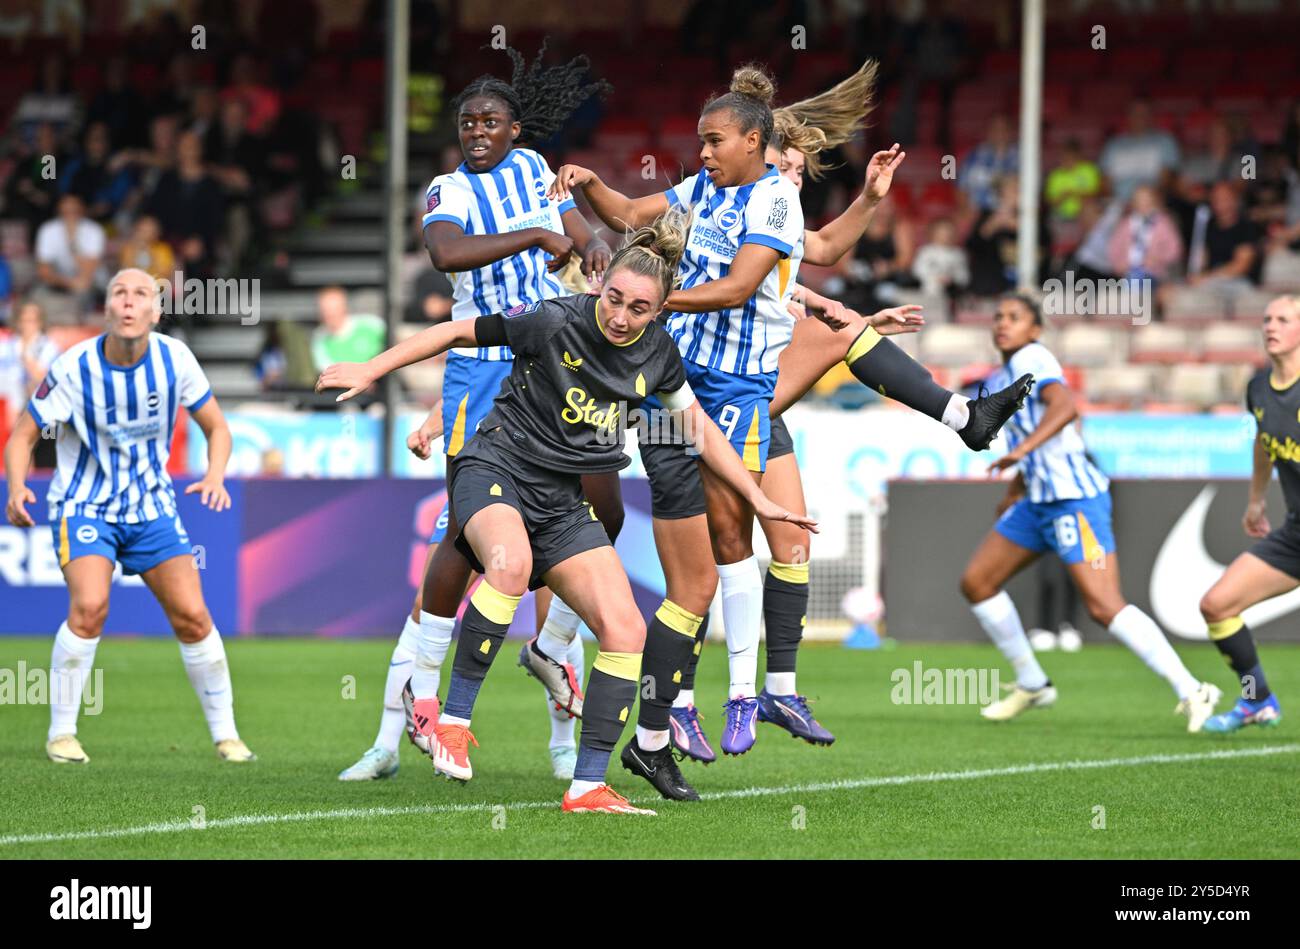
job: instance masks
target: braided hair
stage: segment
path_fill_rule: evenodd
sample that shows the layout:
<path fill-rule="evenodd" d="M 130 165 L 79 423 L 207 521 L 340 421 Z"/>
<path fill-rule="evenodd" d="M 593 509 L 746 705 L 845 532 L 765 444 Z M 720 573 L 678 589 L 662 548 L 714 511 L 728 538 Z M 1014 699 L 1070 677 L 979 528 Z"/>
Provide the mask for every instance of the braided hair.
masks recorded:
<path fill-rule="evenodd" d="M 548 42 L 544 39 L 536 57 L 530 65 L 514 47 L 505 48 L 514 65 L 512 76 L 508 83 L 491 75 L 485 74 L 471 81 L 455 100 L 453 106 L 458 111 L 464 102 L 475 96 L 489 96 L 499 99 L 507 106 L 512 120 L 520 123 L 519 143 L 539 143 L 552 137 L 580 105 L 594 94 L 606 95 L 614 88 L 603 79 L 584 84 L 583 79 L 591 65 L 588 57 L 581 54 L 562 66 L 545 67 L 541 64 Z"/>

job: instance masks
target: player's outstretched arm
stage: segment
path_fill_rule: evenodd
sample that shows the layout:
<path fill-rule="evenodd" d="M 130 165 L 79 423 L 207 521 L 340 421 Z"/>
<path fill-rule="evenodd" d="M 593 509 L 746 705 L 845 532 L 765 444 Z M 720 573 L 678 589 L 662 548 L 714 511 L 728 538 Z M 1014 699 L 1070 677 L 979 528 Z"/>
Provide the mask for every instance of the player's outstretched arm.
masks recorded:
<path fill-rule="evenodd" d="M 30 413 L 24 410 L 20 415 L 5 447 L 4 457 L 8 486 L 8 497 L 6 507 L 6 518 L 15 527 L 35 527 L 35 522 L 25 505 L 36 503 L 35 495 L 26 484 L 34 449 L 40 437 L 40 431 Z"/>
<path fill-rule="evenodd" d="M 573 238 L 538 226 L 499 234 L 467 235 L 462 227 L 449 221 L 433 221 L 424 230 L 424 241 L 431 262 L 435 268 L 444 273 L 454 273 L 474 270 L 508 258 L 534 247 L 540 247 L 553 258 L 546 265 L 549 272 L 556 272 L 566 264 L 573 247 Z"/>
<path fill-rule="evenodd" d="M 1058 382 L 1051 382 L 1039 390 L 1046 408 L 1041 420 L 1033 432 L 1011 452 L 991 464 L 990 473 L 1010 468 L 1054 436 L 1077 418 L 1079 413 L 1073 393 L 1064 385 Z"/>
<path fill-rule="evenodd" d="M 207 469 L 202 479 L 189 485 L 185 490 L 185 494 L 199 493 L 201 503 L 212 510 L 219 512 L 229 509 L 232 503 L 229 493 L 224 484 L 225 473 L 232 450 L 232 436 L 228 425 L 215 397 L 206 400 L 200 408 L 192 413 L 194 420 L 203 432 L 208 446 L 208 462 Z"/>
<path fill-rule="evenodd" d="M 1252 474 L 1246 511 L 1243 517 L 1243 529 L 1248 536 L 1262 538 L 1270 532 L 1271 527 L 1265 512 L 1267 490 L 1271 479 L 1273 464 L 1273 458 L 1264 445 L 1262 437 L 1257 436 L 1254 443 L 1252 470 Z"/>
<path fill-rule="evenodd" d="M 326 368 L 321 374 L 314 390 L 320 392 L 327 389 L 346 389 L 335 401 L 345 401 L 362 392 L 379 379 L 400 368 L 431 357 L 454 347 L 478 345 L 474 329 L 479 320 L 466 319 L 446 322 L 427 328 L 390 348 L 365 363 L 337 363 Z"/>
<path fill-rule="evenodd" d="M 832 266 L 862 238 L 876 208 L 888 193 L 892 182 L 892 175 L 906 156 L 897 142 L 890 149 L 875 153 L 869 163 L 863 190 L 840 216 L 819 230 L 805 232 L 804 262 L 811 265 Z"/>
<path fill-rule="evenodd" d="M 757 517 L 768 520 L 792 522 L 815 533 L 819 532 L 816 520 L 806 515 L 797 515 L 776 504 L 758 486 L 734 449 L 711 418 L 703 410 L 697 401 L 692 401 L 689 406 L 681 410 L 683 429 L 698 452 L 702 461 L 752 506 Z"/>
<path fill-rule="evenodd" d="M 724 309 L 741 307 L 753 296 L 762 282 L 778 263 L 780 255 L 776 249 L 759 243 L 746 243 L 741 246 L 727 275 L 715 280 L 703 281 L 691 288 L 672 291 L 665 303 L 665 310 L 679 312 L 714 312 Z"/>
<path fill-rule="evenodd" d="M 663 193 L 637 198 L 631 198 L 605 185 L 593 171 L 577 165 L 565 164 L 557 171 L 555 180 L 548 191 L 548 197 L 552 200 L 562 202 L 569 199 L 574 188 L 582 189 L 591 207 L 606 225 L 617 232 L 640 227 L 650 223 L 668 209 L 668 199 Z"/>

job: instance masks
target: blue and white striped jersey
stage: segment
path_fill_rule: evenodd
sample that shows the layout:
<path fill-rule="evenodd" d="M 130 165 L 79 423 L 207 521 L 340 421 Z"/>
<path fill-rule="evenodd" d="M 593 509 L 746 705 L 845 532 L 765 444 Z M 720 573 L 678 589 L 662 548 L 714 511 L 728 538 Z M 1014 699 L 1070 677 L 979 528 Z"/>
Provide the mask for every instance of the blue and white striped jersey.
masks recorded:
<path fill-rule="evenodd" d="M 547 198 L 545 193 L 556 177 L 541 154 L 526 148 L 514 148 L 492 170 L 475 174 L 463 162 L 456 171 L 435 177 L 426 191 L 426 211 L 421 221 L 424 228 L 436 221 L 447 221 L 462 227 L 466 235 L 499 234 L 538 226 L 563 234 L 562 214 L 577 207 L 571 198 L 558 205 Z M 547 253 L 535 246 L 517 255 L 468 272 L 447 274 L 453 286 L 452 318 L 458 320 L 502 313 L 516 306 L 532 304 L 568 293 L 557 277 L 546 272 Z M 456 348 L 455 353 L 492 361 L 512 359 L 508 346 Z"/>
<path fill-rule="evenodd" d="M 1020 470 L 1026 485 L 1028 500 L 1036 503 L 1095 497 L 1108 491 L 1108 479 L 1087 457 L 1084 442 L 1076 424 L 1072 422 L 1021 461 Z M 990 377 L 987 384 L 992 392 L 1010 385 L 1024 373 L 1032 373 L 1036 378 L 1035 386 L 1021 408 L 1003 428 L 1010 450 L 1023 442 L 1042 420 L 1045 410 L 1041 390 L 1050 383 L 1064 384 L 1063 370 L 1055 356 L 1044 345 L 1035 342 L 1025 346 L 1012 355 L 1011 359 Z"/>
<path fill-rule="evenodd" d="M 777 265 L 763 280 L 752 298 L 739 308 L 710 313 L 670 313 L 666 323 L 685 361 L 735 375 L 759 375 L 776 371 L 780 353 L 791 340 L 794 320 L 786 308 L 793 290 L 803 252 L 804 219 L 796 186 L 770 165 L 764 176 L 752 184 L 717 189 L 704 170 L 666 192 L 670 206 L 680 206 L 693 211 L 689 237 L 679 271 L 683 289 L 726 276 L 742 244 L 756 243 L 776 249 L 781 255 Z"/>
<path fill-rule="evenodd" d="M 48 493 L 50 522 L 65 516 L 94 517 L 108 522 L 137 523 L 177 514 L 175 493 L 166 466 L 179 406 L 195 411 L 211 398 L 211 388 L 194 355 L 181 341 L 152 333 L 145 355 L 131 367 L 110 364 L 105 355 L 103 335 L 77 344 L 58 357 L 27 405 L 30 413 L 40 428 L 58 423 L 56 472 Z"/>

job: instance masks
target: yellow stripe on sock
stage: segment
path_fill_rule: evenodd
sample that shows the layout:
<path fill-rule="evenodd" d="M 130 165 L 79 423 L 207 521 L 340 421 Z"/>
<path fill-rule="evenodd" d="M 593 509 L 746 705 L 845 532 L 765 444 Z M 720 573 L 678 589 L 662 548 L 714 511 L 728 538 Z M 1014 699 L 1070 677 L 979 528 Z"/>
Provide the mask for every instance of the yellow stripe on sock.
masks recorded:
<path fill-rule="evenodd" d="M 684 609 L 666 598 L 655 614 L 657 619 L 671 629 L 688 637 L 694 638 L 703 618 Z"/>
<path fill-rule="evenodd" d="M 853 343 L 844 359 L 844 363 L 851 367 L 853 363 L 866 354 L 883 338 L 873 327 L 867 327 Z"/>
<path fill-rule="evenodd" d="M 806 562 L 798 564 L 785 564 L 772 560 L 769 565 L 768 572 L 777 579 L 786 582 L 796 584 L 807 584 L 809 580 L 809 564 Z"/>
<path fill-rule="evenodd" d="M 599 651 L 593 665 L 593 669 L 602 671 L 613 677 L 635 682 L 639 679 L 642 657 L 642 653 L 623 653 Z"/>
<path fill-rule="evenodd" d="M 62 517 L 60 524 L 59 562 L 61 568 L 66 567 L 70 559 L 70 547 L 68 531 L 67 518 Z"/>
<path fill-rule="evenodd" d="M 512 620 L 518 605 L 522 597 L 506 595 L 492 587 L 488 582 L 484 581 L 476 589 L 471 597 L 471 603 L 490 621 L 499 625 L 508 625 Z"/>
<path fill-rule="evenodd" d="M 1220 640 L 1225 639 L 1235 634 L 1245 625 L 1243 619 L 1239 616 L 1235 616 L 1226 619 L 1208 624 L 1208 632 L 1211 640 Z"/>
<path fill-rule="evenodd" d="M 454 456 L 464 447 L 467 409 L 468 392 L 459 403 L 456 417 L 454 421 L 449 443 L 446 450 L 447 456 Z"/>
<path fill-rule="evenodd" d="M 755 408 L 746 437 L 742 459 L 748 470 L 758 472 L 763 471 L 759 451 L 759 419 L 758 408 Z"/>

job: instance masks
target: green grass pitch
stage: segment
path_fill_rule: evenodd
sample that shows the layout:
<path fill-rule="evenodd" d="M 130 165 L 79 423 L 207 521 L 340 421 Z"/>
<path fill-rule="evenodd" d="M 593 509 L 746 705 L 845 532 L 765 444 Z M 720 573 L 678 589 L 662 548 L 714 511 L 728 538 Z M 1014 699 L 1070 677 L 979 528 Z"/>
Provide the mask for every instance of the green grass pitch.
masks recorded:
<path fill-rule="evenodd" d="M 80 735 L 92 760 L 88 766 L 54 766 L 42 753 L 49 709 L 25 704 L 0 707 L 0 858 L 422 858 L 510 857 L 1057 858 L 1282 858 L 1300 853 L 1300 747 L 1292 721 L 1231 736 L 1187 735 L 1170 690 L 1120 646 L 1089 646 L 1077 654 L 1049 653 L 1043 661 L 1062 694 L 1057 706 L 1000 726 L 981 721 L 974 705 L 894 705 L 892 673 L 920 660 L 926 668 L 996 668 L 999 658 L 991 647 L 907 645 L 886 652 L 853 652 L 830 646 L 807 646 L 800 658 L 800 685 L 839 741 L 830 749 L 809 747 L 770 725 L 759 725 L 759 744 L 744 758 L 682 767 L 707 800 L 695 804 L 651 803 L 648 788 L 612 763 L 613 786 L 658 809 L 658 818 L 563 815 L 557 805 L 565 786 L 550 775 L 546 746 L 549 728 L 540 687 L 514 666 L 508 646 L 480 696 L 474 729 L 482 747 L 472 754 L 476 777 L 465 787 L 434 777 L 428 762 L 403 740 L 401 772 L 388 781 L 343 784 L 335 776 L 369 746 L 378 723 L 382 684 L 392 644 L 384 641 L 228 640 L 240 731 L 261 760 L 245 767 L 217 761 L 173 642 L 108 637 L 98 650 L 105 694 L 102 715 L 81 718 Z M 696 689 L 711 739 L 718 740 L 725 683 L 725 650 L 709 643 Z M 1273 687 L 1284 699 L 1300 697 L 1300 648 L 1265 644 L 1260 650 Z M 49 638 L 0 639 L 0 670 L 48 663 Z M 1229 671 L 1208 645 L 1178 646 L 1193 672 L 1232 691 Z M 346 676 L 355 677 L 355 697 L 346 697 Z"/>

